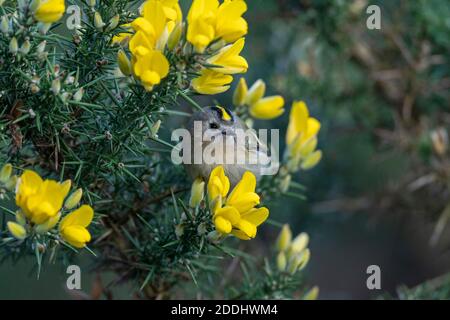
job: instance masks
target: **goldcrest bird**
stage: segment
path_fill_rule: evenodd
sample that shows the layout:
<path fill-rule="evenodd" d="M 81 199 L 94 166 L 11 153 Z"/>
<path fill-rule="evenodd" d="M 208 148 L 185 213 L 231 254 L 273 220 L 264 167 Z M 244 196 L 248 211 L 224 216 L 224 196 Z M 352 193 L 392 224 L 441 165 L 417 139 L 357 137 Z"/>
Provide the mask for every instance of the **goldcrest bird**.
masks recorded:
<path fill-rule="evenodd" d="M 264 144 L 260 142 L 253 130 L 249 130 L 243 121 L 234 113 L 228 109 L 220 106 L 213 106 L 211 107 L 206 107 L 201 111 L 196 112 L 192 115 L 187 127 L 190 133 L 191 139 L 191 159 L 190 163 L 185 163 L 186 172 L 194 179 L 200 177 L 207 181 L 211 172 L 216 166 L 221 165 L 224 167 L 225 173 L 229 179 L 232 186 L 236 185 L 241 179 L 245 171 L 252 171 L 258 180 L 264 172 L 264 165 L 270 162 L 270 158 L 267 154 L 267 148 Z M 201 162 L 195 162 L 194 159 L 196 153 Z M 244 132 L 245 137 L 238 136 Z M 248 160 L 253 158 L 253 162 Z"/>

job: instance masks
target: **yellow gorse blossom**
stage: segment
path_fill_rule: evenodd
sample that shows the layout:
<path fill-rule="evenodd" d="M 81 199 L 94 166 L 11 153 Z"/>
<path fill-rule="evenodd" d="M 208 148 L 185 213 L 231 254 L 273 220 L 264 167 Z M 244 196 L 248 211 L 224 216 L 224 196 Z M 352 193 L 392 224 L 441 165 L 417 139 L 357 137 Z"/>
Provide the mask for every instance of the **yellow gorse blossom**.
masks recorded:
<path fill-rule="evenodd" d="M 242 16 L 248 8 L 244 0 L 226 0 L 221 4 L 216 0 L 194 0 L 189 11 L 187 20 L 188 20 L 187 40 L 195 47 L 198 52 L 202 53 L 205 49 L 213 40 L 222 39 L 228 43 L 232 43 L 246 34 L 248 30 L 247 22 Z"/>
<path fill-rule="evenodd" d="M 131 22 L 131 27 L 134 29 L 135 33 L 131 38 L 129 42 L 129 48 L 132 54 L 132 71 L 136 79 L 139 80 L 147 91 L 151 91 L 154 85 L 158 84 L 168 75 L 170 66 L 168 61 L 162 52 L 167 42 L 170 33 L 175 26 L 175 22 L 181 19 L 181 11 L 177 1 L 148 0 L 142 7 L 142 16 Z M 119 63 L 124 71 L 128 71 L 126 67 L 126 55 L 118 55 Z"/>
<path fill-rule="evenodd" d="M 148 49 L 144 47 L 139 47 L 135 52 L 133 67 L 133 71 L 135 76 L 139 79 L 146 90 L 151 91 L 154 85 L 156 85 L 160 83 L 162 79 L 166 77 L 169 71 L 169 64 L 165 56 L 160 51 Z"/>
<path fill-rule="evenodd" d="M 317 143 L 317 135 L 321 126 L 320 122 L 316 119 L 309 116 L 309 111 L 306 104 L 302 101 L 298 101 L 293 103 L 290 115 L 289 123 L 286 136 L 286 143 L 288 146 L 288 153 L 289 161 L 288 166 L 291 171 L 295 171 L 301 168 L 305 170 L 314 167 L 320 160 L 322 156 L 321 151 L 316 151 Z"/>
<path fill-rule="evenodd" d="M 217 231 L 222 234 L 231 234 L 243 240 L 248 240 L 255 237 L 257 232 L 257 227 L 267 219 L 270 211 L 265 207 L 255 208 L 260 202 L 259 196 L 255 193 L 256 183 L 256 177 L 249 171 L 245 172 L 240 182 L 234 188 L 228 196 L 227 195 L 230 188 L 230 183 L 228 178 L 225 174 L 222 166 L 217 166 L 211 173 L 208 183 L 208 196 L 215 226 Z"/>
<path fill-rule="evenodd" d="M 219 50 L 219 52 L 207 60 L 207 63 L 219 66 L 216 68 L 209 68 L 221 73 L 228 74 L 245 73 L 248 68 L 248 64 L 245 58 L 239 55 L 243 48 L 244 48 L 245 40 L 244 38 L 241 38 L 234 43 L 229 45 Z"/>
<path fill-rule="evenodd" d="M 63 15 L 65 11 L 65 4 L 64 0 L 43 0 L 37 7 L 34 13 L 34 17 L 39 21 L 45 23 L 52 23 L 58 21 Z"/>
<path fill-rule="evenodd" d="M 221 93 L 226 91 L 230 88 L 230 84 L 233 80 L 233 76 L 207 69 L 203 69 L 200 76 L 192 80 L 192 86 L 195 91 L 199 93 L 204 94 L 212 95 Z"/>
<path fill-rule="evenodd" d="M 233 42 L 247 34 L 248 30 L 248 26 L 246 20 L 242 16 L 247 10 L 247 6 L 244 0 L 226 0 L 218 7 L 217 19 L 215 31 L 216 31 L 216 37 L 224 40 L 229 43 Z"/>
<path fill-rule="evenodd" d="M 277 118 L 284 113 L 284 98 L 278 95 L 272 96 L 264 97 L 266 86 L 263 80 L 259 79 L 249 89 L 244 78 L 241 78 L 238 86 L 234 94 L 234 102 L 236 106 L 241 106 L 245 105 L 249 107 L 249 112 L 252 117 L 265 120 Z"/>
<path fill-rule="evenodd" d="M 89 205 L 84 205 L 63 217 L 61 221 L 60 220 L 63 213 L 63 203 L 71 187 L 71 181 L 67 180 L 62 183 L 52 180 L 43 180 L 36 172 L 29 170 L 25 170 L 18 180 L 16 194 L 16 204 L 21 208 L 16 213 L 16 222 L 9 222 L 8 227 L 11 234 L 18 239 L 24 239 L 27 235 L 27 228 L 34 231 L 37 234 L 43 234 L 56 227 L 59 221 L 59 231 L 61 238 L 71 245 L 78 248 L 84 247 L 86 243 L 90 241 L 91 236 L 87 228 L 93 219 L 94 211 Z M 68 211 L 78 206 L 82 196 L 82 190 L 78 189 L 67 198 L 64 206 Z"/>
<path fill-rule="evenodd" d="M 217 16 L 217 11 L 219 4 L 219 0 L 194 0 L 190 8 L 187 18 L 188 23 L 187 36 L 187 40 L 195 47 L 198 52 L 202 53 L 205 49 L 215 38 L 215 27 Z"/>
<path fill-rule="evenodd" d="M 36 224 L 41 224 L 45 222 L 50 218 L 56 216 L 61 209 L 65 198 L 69 192 L 70 186 L 65 185 L 52 180 L 43 180 L 36 172 L 27 169 L 21 176 L 18 182 L 18 186 L 16 196 L 16 203 L 22 210 L 27 218 L 32 222 Z"/>
<path fill-rule="evenodd" d="M 62 219 L 59 226 L 59 230 L 61 235 L 63 239 L 73 246 L 77 248 L 82 248 L 91 240 L 91 236 L 88 230 L 86 229 L 92 221 L 94 213 L 93 209 L 89 205 L 84 205 L 76 210 L 70 213 Z"/>
<path fill-rule="evenodd" d="M 208 46 L 214 41 L 210 48 L 212 51 L 217 50 L 219 51 L 205 60 L 209 66 L 201 71 L 200 76 L 192 81 L 192 86 L 195 91 L 202 94 L 217 94 L 228 90 L 233 79 L 232 77 L 227 75 L 246 72 L 248 68 L 248 64 L 245 58 L 240 55 L 245 43 L 243 36 L 247 33 L 247 24 L 241 15 L 248 9 L 244 0 L 226 0 L 220 4 L 218 0 L 194 0 L 189 11 L 188 16 L 187 40 L 192 44 L 197 52 L 203 53 Z"/>

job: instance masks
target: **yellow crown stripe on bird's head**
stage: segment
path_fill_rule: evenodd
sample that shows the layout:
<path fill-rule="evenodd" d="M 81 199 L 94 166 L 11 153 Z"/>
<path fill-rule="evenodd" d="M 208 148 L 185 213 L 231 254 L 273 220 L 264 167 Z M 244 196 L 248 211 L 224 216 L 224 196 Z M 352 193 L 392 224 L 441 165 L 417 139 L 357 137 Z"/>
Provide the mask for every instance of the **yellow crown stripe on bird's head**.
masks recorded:
<path fill-rule="evenodd" d="M 230 115 L 226 109 L 220 106 L 216 106 L 221 110 L 221 116 L 223 120 L 227 121 L 231 121 L 233 119 L 231 115 Z"/>

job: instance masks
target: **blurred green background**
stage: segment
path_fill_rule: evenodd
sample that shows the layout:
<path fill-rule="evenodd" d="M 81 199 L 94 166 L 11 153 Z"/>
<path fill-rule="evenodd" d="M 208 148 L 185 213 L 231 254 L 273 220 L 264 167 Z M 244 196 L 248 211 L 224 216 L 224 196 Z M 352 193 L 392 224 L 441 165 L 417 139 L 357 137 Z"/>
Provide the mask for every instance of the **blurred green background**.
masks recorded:
<path fill-rule="evenodd" d="M 306 270 L 308 284 L 319 285 L 321 299 L 341 299 L 374 298 L 386 292 L 397 298 L 399 286 L 415 287 L 427 280 L 442 276 L 433 282 L 431 294 L 405 297 L 446 298 L 438 289 L 444 286 L 450 263 L 449 249 L 450 237 L 447 222 L 450 215 L 450 165 L 447 133 L 450 126 L 450 3 L 445 0 L 393 0 L 387 1 L 345 0 L 248 0 L 249 9 L 246 15 L 250 27 L 244 54 L 251 67 L 245 76 L 249 84 L 261 77 L 268 83 L 268 94 L 280 94 L 285 97 L 287 110 L 283 116 L 272 122 L 257 122 L 257 127 L 279 127 L 284 135 L 292 100 L 306 100 L 312 115 L 323 123 L 319 137 L 319 147 L 325 153 L 322 162 L 311 171 L 300 173 L 295 179 L 306 186 L 306 202 L 283 197 L 271 209 L 271 219 L 290 224 L 294 232 L 307 231 L 311 238 L 312 259 Z M 81 298 L 65 291 L 66 274 L 59 268 L 48 265 L 38 281 L 26 261 L 17 265 L 5 264 L 0 267 L 0 299 L 34 298 L 51 299 Z M 270 251 L 268 244 L 274 241 L 279 229 L 266 224 L 257 239 L 245 245 L 251 250 L 263 253 Z M 369 291 L 366 286 L 366 268 L 371 264 L 380 265 L 382 290 Z M 368 30 L 366 7 L 376 3 L 381 9 L 381 30 Z M 88 293 L 96 284 L 96 275 L 89 271 L 89 260 L 82 260 L 82 289 Z M 115 298 L 132 298 L 126 285 L 115 291 Z M 231 104 L 231 91 L 215 98 L 225 104 Z M 103 283 L 107 283 L 111 275 L 102 275 Z M 191 1 L 180 0 L 186 8 Z"/>

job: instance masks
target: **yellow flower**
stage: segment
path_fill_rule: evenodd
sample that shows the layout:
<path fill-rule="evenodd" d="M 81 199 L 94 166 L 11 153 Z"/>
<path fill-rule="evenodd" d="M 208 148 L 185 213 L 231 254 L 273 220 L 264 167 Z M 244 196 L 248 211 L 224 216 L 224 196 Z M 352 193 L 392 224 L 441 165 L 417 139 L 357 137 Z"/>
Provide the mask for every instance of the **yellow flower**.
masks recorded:
<path fill-rule="evenodd" d="M 289 155 L 288 167 L 290 171 L 296 171 L 300 167 L 305 170 L 312 168 L 322 159 L 322 154 L 321 150 L 315 151 L 317 144 L 317 135 L 321 126 L 320 122 L 316 119 L 309 116 L 309 111 L 306 105 L 303 101 L 293 102 L 290 114 L 290 118 L 286 136 L 286 143 L 288 146 L 288 157 Z"/>
<path fill-rule="evenodd" d="M 247 96 L 245 102 L 248 105 L 252 105 L 256 103 L 258 101 L 264 96 L 266 88 L 266 85 L 264 81 L 260 79 L 259 79 L 249 88 Z"/>
<path fill-rule="evenodd" d="M 216 17 L 219 4 L 218 0 L 194 0 L 190 8 L 187 19 L 188 23 L 187 35 L 187 39 L 195 48 L 198 52 L 202 53 L 205 49 L 215 38 L 215 33 Z"/>
<path fill-rule="evenodd" d="M 212 67 L 208 68 L 221 73 L 228 74 L 245 73 L 248 68 L 248 64 L 245 58 L 239 55 L 243 48 L 245 44 L 245 38 L 241 38 L 234 43 L 226 46 L 220 49 L 218 53 L 207 60 L 207 64 L 216 65 L 219 67 Z"/>
<path fill-rule="evenodd" d="M 129 43 L 129 48 L 130 50 L 133 55 L 144 55 L 146 52 L 154 49 L 154 46 L 151 40 L 147 35 L 145 31 L 141 30 L 139 30 L 134 34 Z"/>
<path fill-rule="evenodd" d="M 168 20 L 167 24 L 170 32 L 174 29 L 175 25 L 181 22 L 183 17 L 181 7 L 180 9 L 179 1 L 177 0 L 161 0 L 161 1 L 166 18 Z M 152 1 L 156 1 L 154 0 L 149 0 Z"/>
<path fill-rule="evenodd" d="M 153 88 L 153 86 L 159 84 L 163 78 L 167 76 L 169 72 L 169 63 L 167 59 L 160 51 L 154 50 L 150 50 L 144 49 L 135 56 L 135 61 L 133 65 L 133 71 L 135 75 L 141 82 L 144 87 L 147 91 L 151 91 Z"/>
<path fill-rule="evenodd" d="M 228 197 L 226 201 L 226 205 L 232 206 L 236 208 L 239 212 L 243 213 L 248 211 L 260 203 L 260 197 L 255 193 L 256 185 L 256 177 L 251 172 L 247 171 L 244 174 L 241 180 L 234 188 Z"/>
<path fill-rule="evenodd" d="M 225 174 L 223 166 L 218 166 L 214 169 L 213 169 L 210 175 L 207 187 L 208 193 L 208 199 L 211 206 L 215 202 L 219 201 L 219 206 L 221 206 L 221 199 L 226 197 L 230 188 L 230 183 L 228 178 Z"/>
<path fill-rule="evenodd" d="M 34 13 L 34 17 L 39 21 L 45 23 L 52 23 L 58 21 L 63 15 L 65 11 L 65 5 L 64 0 L 43 0 L 39 5 Z"/>
<path fill-rule="evenodd" d="M 248 89 L 247 84 L 245 78 L 240 78 L 238 85 L 233 95 L 233 104 L 236 106 L 240 106 L 244 104 L 247 95 Z"/>
<path fill-rule="evenodd" d="M 136 78 L 140 80 L 145 89 L 149 91 L 152 90 L 153 86 L 159 84 L 161 80 L 167 76 L 169 71 L 169 63 L 166 57 L 158 50 L 154 50 L 151 41 L 147 36 L 143 30 L 139 30 L 132 38 L 129 44 L 130 49 L 133 54 L 133 72 Z"/>
<path fill-rule="evenodd" d="M 255 118 L 267 120 L 269 119 L 273 119 L 279 116 L 284 113 L 283 105 L 284 107 L 284 101 L 283 97 L 279 96 L 271 96 L 260 99 L 252 105 L 250 105 L 249 111 L 251 116 Z"/>
<path fill-rule="evenodd" d="M 224 40 L 229 43 L 235 41 L 248 33 L 248 26 L 246 20 L 242 16 L 247 10 L 247 6 L 244 0 L 225 0 L 219 7 L 217 12 L 216 33 L 215 37 L 220 38 Z"/>
<path fill-rule="evenodd" d="M 15 222 L 9 221 L 8 223 L 7 221 L 7 226 L 10 233 L 17 239 L 22 240 L 26 238 L 27 234 L 27 233 L 24 227 L 21 225 Z"/>
<path fill-rule="evenodd" d="M 192 86 L 195 91 L 202 94 L 207 94 L 212 95 L 221 93 L 226 91 L 230 88 L 230 84 L 234 78 L 230 75 L 224 74 L 211 70 L 203 69 L 200 76 L 192 80 Z"/>
<path fill-rule="evenodd" d="M 191 196 L 189 202 L 190 207 L 193 208 L 197 207 L 203 199 L 204 195 L 204 191 L 205 183 L 202 178 L 198 178 L 194 180 L 194 181 L 191 188 Z"/>
<path fill-rule="evenodd" d="M 242 16 L 248 8 L 244 0 L 226 0 L 221 4 L 216 0 L 194 0 L 188 14 L 188 24 L 187 39 L 195 48 L 198 52 L 202 53 L 209 44 L 214 40 L 221 39 L 228 43 L 234 42 L 246 34 L 248 30 L 247 22 Z"/>
<path fill-rule="evenodd" d="M 36 173 L 27 169 L 19 179 L 16 197 L 16 203 L 22 210 L 27 218 L 36 224 L 41 224 L 45 222 L 50 218 L 56 216 L 61 209 L 65 198 L 69 192 L 70 184 L 66 182 L 61 184 L 53 180 L 44 180 Z"/>
<path fill-rule="evenodd" d="M 86 229 L 92 221 L 94 213 L 93 209 L 88 205 L 84 205 L 79 208 L 66 216 L 61 220 L 59 227 L 60 234 L 63 239 L 73 246 L 77 248 L 82 248 L 91 240 L 91 236 L 88 230 Z"/>
<path fill-rule="evenodd" d="M 302 144 L 311 138 L 317 135 L 317 134 L 320 129 L 320 122 L 316 119 L 309 116 L 309 111 L 306 105 L 303 101 L 298 101 L 293 103 L 292 108 L 290 114 L 290 118 L 286 138 L 286 144 L 291 145 L 298 138 L 300 139 L 295 143 Z"/>
<path fill-rule="evenodd" d="M 252 117 L 266 120 L 278 117 L 284 113 L 284 98 L 278 95 L 265 97 L 264 96 L 266 88 L 266 84 L 263 80 L 259 79 L 248 89 L 245 79 L 242 78 L 239 83 L 238 87 L 235 92 L 233 99 L 234 104 L 238 106 L 243 105 L 247 105 L 249 108 L 249 112 Z"/>
<path fill-rule="evenodd" d="M 255 193 L 256 183 L 256 177 L 249 171 L 245 172 L 241 180 L 228 196 L 224 202 L 225 205 L 222 207 L 222 200 L 227 194 L 230 186 L 228 178 L 226 177 L 222 166 L 218 166 L 212 172 L 208 184 L 208 196 L 215 226 L 217 231 L 223 234 L 231 234 L 243 240 L 248 240 L 255 237 L 257 232 L 257 227 L 261 224 L 268 218 L 269 212 L 266 207 L 254 208 L 260 201 L 259 196 Z"/>

